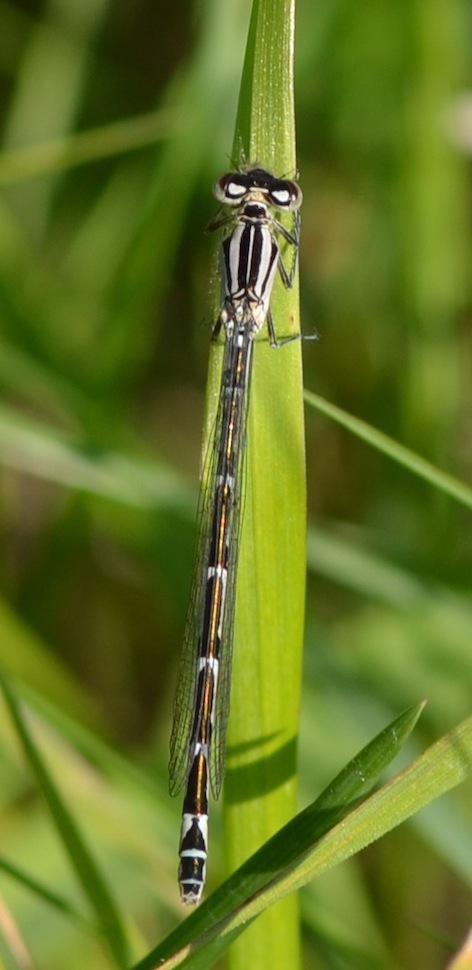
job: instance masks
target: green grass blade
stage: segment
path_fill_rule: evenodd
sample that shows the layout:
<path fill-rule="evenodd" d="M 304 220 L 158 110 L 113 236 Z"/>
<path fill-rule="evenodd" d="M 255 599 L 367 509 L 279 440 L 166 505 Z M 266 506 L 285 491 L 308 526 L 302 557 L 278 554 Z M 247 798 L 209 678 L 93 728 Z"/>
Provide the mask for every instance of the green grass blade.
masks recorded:
<path fill-rule="evenodd" d="M 0 453 L 6 466 L 80 490 L 139 508 L 168 508 L 186 512 L 194 506 L 194 494 L 192 489 L 185 484 L 177 472 L 152 457 L 147 460 L 140 455 L 132 455 L 123 450 L 112 451 L 104 447 L 99 448 L 91 442 L 84 442 L 45 423 L 26 418 L 13 408 L 0 407 Z"/>
<path fill-rule="evenodd" d="M 374 782 L 377 773 L 386 760 L 390 760 L 415 722 L 421 709 L 420 705 L 406 712 L 351 762 L 319 799 L 293 820 L 236 873 L 210 900 L 158 949 L 138 964 L 133 970 L 150 970 L 158 965 L 166 969 L 178 966 L 196 968 L 210 967 L 224 948 L 224 936 L 232 943 L 236 932 L 284 895 L 302 887 L 311 879 L 347 859 L 410 817 L 433 800 L 463 781 L 472 774 L 472 718 L 468 719 L 431 747 L 407 769 L 355 808 L 355 803 Z M 239 880 L 246 881 L 246 902 L 220 918 L 219 900 L 231 898 L 228 891 L 237 895 Z M 260 881 L 261 891 L 249 891 L 252 879 Z M 210 930 L 208 921 L 216 916 L 216 920 Z M 342 797 L 350 800 L 341 808 Z"/>
<path fill-rule="evenodd" d="M 80 928 L 92 933 L 96 933 L 96 928 L 90 922 L 85 919 L 83 915 L 65 899 L 53 891 L 47 886 L 31 876 L 31 875 L 6 859 L 0 856 L 0 870 L 24 888 L 55 909 L 78 924 Z"/>
<path fill-rule="evenodd" d="M 57 656 L 52 653 L 41 639 L 13 609 L 6 599 L 0 596 L 0 670 L 27 682 L 45 696 L 56 696 L 70 713 L 81 717 L 84 721 L 96 725 L 102 721 L 98 711 L 94 707 L 87 692 Z"/>
<path fill-rule="evenodd" d="M 129 965 L 129 949 L 118 906 L 114 900 L 111 892 L 98 868 L 88 847 L 47 768 L 36 745 L 11 688 L 4 677 L 0 677 L 0 683 L 4 698 L 29 765 L 48 806 L 52 818 L 79 882 L 95 916 L 103 938 L 114 961 L 115 966 L 123 970 Z"/>
<path fill-rule="evenodd" d="M 34 178 L 132 151 L 153 144 L 162 139 L 175 129 L 175 121 L 171 112 L 162 110 L 117 122 L 95 129 L 74 134 L 67 137 L 16 150 L 6 151 L 0 154 L 0 186 Z"/>
<path fill-rule="evenodd" d="M 265 327 L 255 348 L 249 419 L 243 524 L 237 588 L 234 664 L 224 809 L 224 837 L 227 871 L 232 872 L 291 817 L 296 807 L 296 744 L 300 691 L 304 617 L 306 509 L 301 354 L 300 340 L 276 350 L 269 346 Z M 294 0 L 254 0 L 236 123 L 233 157 L 236 163 L 257 162 L 278 175 L 296 172 L 293 93 Z M 296 969 L 298 962 L 298 910 L 295 896 L 282 909 L 268 916 L 230 952 L 230 965 L 235 969 L 242 966 Z M 273 291 L 272 310 L 276 332 L 280 338 L 299 331 L 297 284 L 288 293 L 278 280 Z M 208 400 L 209 404 L 208 429 L 213 428 L 214 408 L 221 371 L 221 347 L 211 351 Z"/>
<path fill-rule="evenodd" d="M 149 970 L 161 961 L 169 961 L 163 966 L 209 967 L 222 951 L 223 942 L 228 930 L 227 946 L 237 930 L 242 931 L 246 917 L 239 918 L 252 905 L 251 901 L 270 894 L 287 876 L 300 858 L 304 858 L 327 832 L 341 820 L 373 787 L 379 776 L 397 754 L 414 727 L 424 705 L 420 703 L 402 713 L 352 760 L 318 799 L 281 830 L 217 891 L 173 934 L 136 966 L 133 970 Z M 259 906 L 248 918 L 253 920 L 264 908 Z M 192 944 L 192 955 L 187 961 L 186 946 Z"/>
<path fill-rule="evenodd" d="M 472 508 L 472 488 L 450 475 L 442 471 L 420 456 L 370 425 L 329 402 L 313 392 L 305 391 L 305 400 L 312 406 L 334 420 L 378 450 L 389 456 L 393 460 L 407 468 L 412 472 L 456 500 L 467 506 Z"/>
<path fill-rule="evenodd" d="M 472 772 L 472 716 L 433 745 L 408 768 L 365 801 L 344 820 L 339 823 L 329 833 L 290 874 L 280 881 L 275 895 L 278 899 L 280 889 L 285 893 L 301 887 L 310 879 L 333 867 L 367 846 L 403 822 L 428 804 L 468 778 Z M 274 897 L 274 890 L 270 888 L 261 897 L 267 905 Z M 251 918 L 254 905 L 252 901 L 246 912 L 246 918 Z"/>

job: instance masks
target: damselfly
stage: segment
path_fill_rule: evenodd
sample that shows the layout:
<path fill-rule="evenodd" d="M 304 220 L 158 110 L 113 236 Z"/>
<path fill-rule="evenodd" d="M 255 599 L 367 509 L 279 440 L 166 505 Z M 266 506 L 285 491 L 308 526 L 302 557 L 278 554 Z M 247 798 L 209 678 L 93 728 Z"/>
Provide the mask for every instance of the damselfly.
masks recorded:
<path fill-rule="evenodd" d="M 217 181 L 213 192 L 222 206 L 208 228 L 226 230 L 222 245 L 222 306 L 212 334 L 215 338 L 223 328 L 225 339 L 220 393 L 210 464 L 202 485 L 200 504 L 201 519 L 194 576 L 176 694 L 171 742 L 170 793 L 177 794 L 186 783 L 180 842 L 179 882 L 184 903 L 199 903 L 205 882 L 208 836 L 208 787 L 218 799 L 223 779 L 230 689 L 235 591 L 240 532 L 242 477 L 254 340 L 266 321 L 271 345 L 275 347 L 289 340 L 277 341 L 270 310 L 270 298 L 277 270 L 286 288 L 292 286 L 299 241 L 299 210 L 303 193 L 295 182 L 277 178 L 262 168 L 251 168 L 226 174 Z M 293 226 L 290 233 L 273 212 L 292 212 Z M 280 252 L 284 243 L 292 249 L 291 270 L 287 270 Z"/>

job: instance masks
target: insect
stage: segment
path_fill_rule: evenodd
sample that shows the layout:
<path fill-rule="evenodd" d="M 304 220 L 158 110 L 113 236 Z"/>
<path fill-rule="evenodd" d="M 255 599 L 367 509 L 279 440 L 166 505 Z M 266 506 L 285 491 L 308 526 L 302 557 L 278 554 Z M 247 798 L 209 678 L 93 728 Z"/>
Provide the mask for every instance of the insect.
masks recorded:
<path fill-rule="evenodd" d="M 215 183 L 214 194 L 221 206 L 208 230 L 223 228 L 222 255 L 222 305 L 212 333 L 214 338 L 223 330 L 225 339 L 218 407 L 209 470 L 201 487 L 199 528 L 194 575 L 175 700 L 170 763 L 170 794 L 175 795 L 186 785 L 181 830 L 179 880 L 182 902 L 198 904 L 205 884 L 208 841 L 208 788 L 217 799 L 223 780 L 230 693 L 234 607 L 241 522 L 241 496 L 254 341 L 266 322 L 271 346 L 277 347 L 294 337 L 278 342 L 270 310 L 271 293 L 277 271 L 285 287 L 292 287 L 299 245 L 301 192 L 296 182 L 278 178 L 261 167 L 247 167 L 243 171 L 226 173 Z M 279 211 L 293 214 L 293 230 L 289 232 L 276 216 Z M 288 272 L 280 250 L 288 246 L 294 255 Z"/>

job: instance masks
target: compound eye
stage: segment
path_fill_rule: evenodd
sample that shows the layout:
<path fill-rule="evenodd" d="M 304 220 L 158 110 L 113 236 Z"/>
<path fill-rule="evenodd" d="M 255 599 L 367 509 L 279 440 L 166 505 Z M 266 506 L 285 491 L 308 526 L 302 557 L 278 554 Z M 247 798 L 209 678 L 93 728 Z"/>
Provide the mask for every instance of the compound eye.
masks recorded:
<path fill-rule="evenodd" d="M 238 206 L 247 193 L 247 185 L 242 181 L 241 176 L 237 173 L 228 173 L 221 177 L 215 184 L 213 190 L 214 195 L 219 202 L 228 205 Z"/>
<path fill-rule="evenodd" d="M 297 209 L 301 205 L 302 199 L 302 193 L 300 188 L 295 182 L 285 181 L 280 181 L 277 186 L 271 189 L 270 194 L 270 198 L 273 205 L 280 209 L 289 211 Z"/>
<path fill-rule="evenodd" d="M 291 195 L 287 188 L 280 188 L 270 191 L 270 198 L 273 204 L 278 207 L 283 208 L 289 208 L 291 200 Z"/>

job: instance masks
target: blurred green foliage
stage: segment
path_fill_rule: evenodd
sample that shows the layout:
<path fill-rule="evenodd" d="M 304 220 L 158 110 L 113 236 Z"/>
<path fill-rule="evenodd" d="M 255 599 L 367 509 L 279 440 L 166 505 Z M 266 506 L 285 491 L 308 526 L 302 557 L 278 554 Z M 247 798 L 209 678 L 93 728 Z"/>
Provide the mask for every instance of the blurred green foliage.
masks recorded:
<path fill-rule="evenodd" d="M 0 103 L 2 123 L 0 166 L 0 435 L 2 516 L 0 659 L 2 669 L 18 677 L 36 712 L 36 734 L 126 911 L 151 943 L 173 924 L 178 912 L 174 879 L 178 808 L 166 795 L 167 744 L 174 680 L 190 582 L 208 339 L 207 295 L 215 284 L 210 246 L 202 231 L 214 211 L 209 186 L 228 164 L 250 2 L 132 3 L 0 0 Z M 471 9 L 467 0 L 299 1 L 296 60 L 299 170 L 304 193 L 301 280 L 303 328 L 321 338 L 305 344 L 305 385 L 397 439 L 462 480 L 471 479 L 470 154 L 472 150 Z M 311 799 L 367 740 L 405 706 L 427 696 L 429 703 L 415 736 L 419 749 L 470 713 L 472 694 L 471 513 L 311 409 L 307 414 L 309 545 L 305 690 L 301 724 L 300 773 L 303 799 Z M 307 968 L 444 967 L 471 920 L 472 817 L 465 787 L 351 862 L 313 884 L 302 894 Z M 78 893 L 19 752 L 5 712 L 0 725 L 2 856 L 80 908 Z M 0 891 L 39 967 L 109 966 L 95 939 L 6 873 Z M 0 944 L 6 967 L 18 964 Z"/>

